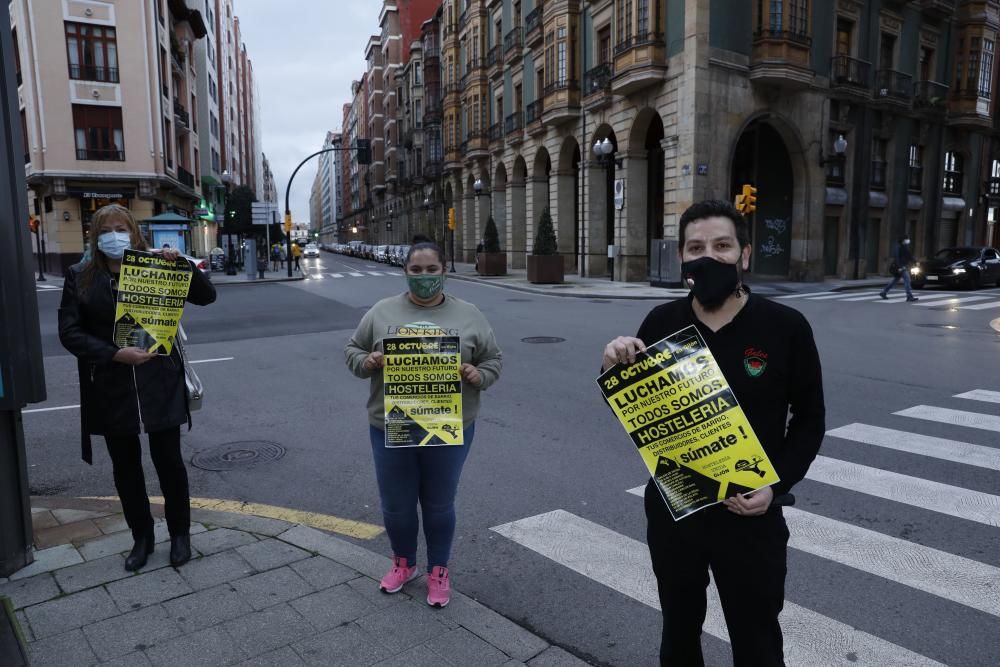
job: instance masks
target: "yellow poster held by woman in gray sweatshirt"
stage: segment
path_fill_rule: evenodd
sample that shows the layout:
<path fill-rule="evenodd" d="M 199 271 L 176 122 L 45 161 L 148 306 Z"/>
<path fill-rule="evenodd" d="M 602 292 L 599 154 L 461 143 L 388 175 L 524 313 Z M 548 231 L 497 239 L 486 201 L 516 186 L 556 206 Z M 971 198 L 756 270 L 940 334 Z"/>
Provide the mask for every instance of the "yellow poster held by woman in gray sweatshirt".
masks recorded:
<path fill-rule="evenodd" d="M 151 353 L 169 355 L 172 351 L 192 278 L 192 265 L 185 259 L 168 260 L 157 254 L 126 249 L 122 260 L 120 278 L 117 289 L 117 302 L 115 320 L 114 341 L 120 348 L 139 347 Z"/>
<path fill-rule="evenodd" d="M 456 336 L 424 337 L 388 337 L 382 340 L 384 353 L 383 386 L 385 423 L 385 445 L 390 448 L 401 447 L 463 445 L 461 354 L 460 338 Z"/>

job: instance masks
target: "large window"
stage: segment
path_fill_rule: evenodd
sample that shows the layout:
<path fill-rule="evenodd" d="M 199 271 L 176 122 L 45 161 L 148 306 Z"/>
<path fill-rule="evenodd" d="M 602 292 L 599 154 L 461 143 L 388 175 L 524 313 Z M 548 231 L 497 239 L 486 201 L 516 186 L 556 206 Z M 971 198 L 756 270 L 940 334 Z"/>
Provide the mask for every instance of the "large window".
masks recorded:
<path fill-rule="evenodd" d="M 944 170 L 943 189 L 946 194 L 960 194 L 962 189 L 963 164 L 962 157 L 954 152 L 949 151 L 945 153 Z"/>
<path fill-rule="evenodd" d="M 74 134 L 77 160 L 104 160 L 121 161 L 125 160 L 123 129 L 121 108 L 117 107 L 86 105 L 73 105 Z"/>
<path fill-rule="evenodd" d="M 70 79 L 99 81 L 117 83 L 119 79 L 116 38 L 115 28 L 68 22 L 65 25 L 65 31 Z"/>
<path fill-rule="evenodd" d="M 994 59 L 994 41 L 984 37 L 982 44 L 982 53 L 980 66 L 978 92 L 979 96 L 987 98 L 991 97 L 992 87 L 992 71 Z"/>
<path fill-rule="evenodd" d="M 756 15 L 755 30 L 759 35 L 765 32 L 775 37 L 783 37 L 789 34 L 808 36 L 809 32 L 809 0 L 757 0 L 753 10 Z M 838 24 L 838 43 L 840 38 Z"/>

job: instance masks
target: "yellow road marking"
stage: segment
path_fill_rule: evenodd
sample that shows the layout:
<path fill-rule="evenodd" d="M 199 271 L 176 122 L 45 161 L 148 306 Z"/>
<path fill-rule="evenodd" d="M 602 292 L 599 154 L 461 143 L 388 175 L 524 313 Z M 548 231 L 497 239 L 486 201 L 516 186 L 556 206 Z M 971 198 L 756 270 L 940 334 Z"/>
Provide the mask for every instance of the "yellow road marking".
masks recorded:
<path fill-rule="evenodd" d="M 314 528 L 360 539 L 371 540 L 385 531 L 383 527 L 363 522 L 317 513 L 257 503 L 203 498 L 190 498 L 191 508 L 234 513 L 276 519 L 293 523 L 298 523 Z M 85 499 L 119 501 L 118 496 L 105 496 L 103 497 L 88 497 Z M 149 501 L 154 504 L 164 504 L 164 499 L 159 496 L 150 496 Z"/>

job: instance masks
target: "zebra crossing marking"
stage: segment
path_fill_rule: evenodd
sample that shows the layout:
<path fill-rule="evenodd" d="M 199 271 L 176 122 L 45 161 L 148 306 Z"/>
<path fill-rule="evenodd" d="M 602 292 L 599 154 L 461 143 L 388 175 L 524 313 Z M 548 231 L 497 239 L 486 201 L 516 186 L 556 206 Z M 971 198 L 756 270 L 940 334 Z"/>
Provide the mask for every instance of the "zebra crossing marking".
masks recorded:
<path fill-rule="evenodd" d="M 880 293 L 879 291 L 873 291 L 860 295 L 856 292 L 837 292 L 821 296 L 807 296 L 806 300 L 829 300 L 836 299 L 847 300 L 850 298 L 856 299 L 873 297 L 877 298 Z M 852 293 L 857 296 L 852 297 Z"/>
<path fill-rule="evenodd" d="M 1000 404 L 1000 392 L 980 389 L 976 389 L 961 394 L 957 394 L 952 397 L 956 398 L 960 398 L 992 403 Z"/>
<path fill-rule="evenodd" d="M 994 296 L 989 296 L 982 295 L 978 296 L 956 297 L 945 300 L 948 305 L 956 305 L 995 298 Z M 921 297 L 921 302 L 916 304 L 917 306 L 930 307 L 943 305 L 941 301 L 931 302 L 926 302 L 923 297 Z"/>
<path fill-rule="evenodd" d="M 1000 449 L 942 438 L 859 423 L 853 423 L 827 431 L 826 435 L 863 444 L 882 447 L 889 449 L 992 470 L 1000 472 Z"/>
<path fill-rule="evenodd" d="M 363 277 L 363 274 L 359 272 L 349 272 L 349 275 L 353 277 Z"/>
<path fill-rule="evenodd" d="M 823 295 L 844 294 L 844 292 L 824 291 L 826 292 L 808 292 L 777 296 L 773 298 L 778 299 L 794 299 L 810 297 L 816 297 Z"/>
<path fill-rule="evenodd" d="M 577 573 L 655 609 L 659 609 L 656 584 L 646 544 L 563 510 L 555 510 L 491 528 L 495 532 Z M 942 664 L 889 642 L 786 600 L 781 616 L 786 662 L 796 665 L 846 665 L 867 664 L 885 666 L 937 666 Z M 716 586 L 712 581 L 707 590 L 708 603 L 704 631 L 725 641 L 729 640 Z"/>
<path fill-rule="evenodd" d="M 387 275 L 389 274 L 384 274 L 379 272 L 373 271 L 368 271 L 367 273 L 372 276 L 380 276 Z"/>
<path fill-rule="evenodd" d="M 976 491 L 823 456 L 816 456 L 806 475 L 807 479 L 845 489 L 995 527 L 1000 527 L 1000 496 Z"/>
<path fill-rule="evenodd" d="M 338 273 L 328 273 L 327 276 L 333 278 L 342 278 L 343 276 L 342 274 Z"/>
<path fill-rule="evenodd" d="M 972 428 L 1000 433 L 1000 416 L 951 409 L 932 406 L 920 405 L 893 413 L 895 415 L 920 419 L 957 426 Z"/>
<path fill-rule="evenodd" d="M 977 304 L 963 307 L 963 309 L 968 310 L 982 310 L 996 308 L 1000 307 L 1000 301 L 988 302 L 990 303 Z"/>

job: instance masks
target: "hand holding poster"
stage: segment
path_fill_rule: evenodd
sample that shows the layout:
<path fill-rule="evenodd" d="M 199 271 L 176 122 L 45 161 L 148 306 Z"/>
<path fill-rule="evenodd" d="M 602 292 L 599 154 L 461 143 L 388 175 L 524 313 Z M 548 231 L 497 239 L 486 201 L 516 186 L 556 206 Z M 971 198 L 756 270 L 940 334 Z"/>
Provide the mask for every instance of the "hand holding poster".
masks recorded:
<path fill-rule="evenodd" d="M 384 367 L 383 374 L 386 447 L 464 445 L 462 406 L 461 349 L 459 337 L 409 337 L 387 338 L 383 340 Z"/>
<path fill-rule="evenodd" d="M 632 439 L 675 521 L 739 493 L 747 493 L 776 483 L 779 479 L 715 359 L 694 326 L 690 326 L 650 346 L 637 356 L 635 364 L 616 364 L 597 379 L 606 400 Z"/>
<path fill-rule="evenodd" d="M 114 336 L 114 342 L 120 348 L 139 347 L 153 353 L 170 354 L 173 348 L 177 330 L 183 311 L 192 277 L 192 266 L 186 259 L 168 260 L 157 254 L 126 249 L 121 264 L 121 272 L 118 288 Z"/>

